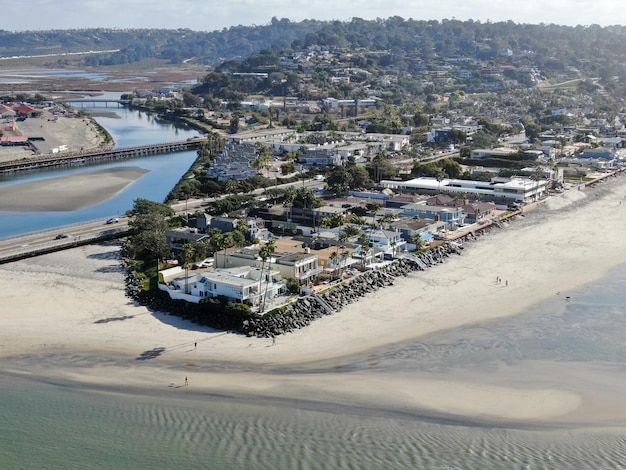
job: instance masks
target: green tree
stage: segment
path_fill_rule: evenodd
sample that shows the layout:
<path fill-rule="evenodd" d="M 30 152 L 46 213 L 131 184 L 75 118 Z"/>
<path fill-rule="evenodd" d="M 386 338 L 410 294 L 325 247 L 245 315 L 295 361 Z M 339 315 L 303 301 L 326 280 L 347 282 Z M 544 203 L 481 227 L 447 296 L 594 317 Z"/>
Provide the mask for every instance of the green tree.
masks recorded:
<path fill-rule="evenodd" d="M 416 246 L 416 252 L 420 252 L 424 250 L 425 247 L 425 243 L 422 238 L 420 233 L 415 233 L 411 238 L 412 243 Z"/>
<path fill-rule="evenodd" d="M 326 179 L 327 186 L 330 191 L 335 192 L 338 196 L 342 196 L 348 193 L 348 192 L 353 186 L 353 178 L 351 174 L 347 169 L 342 166 L 335 166 L 331 170 Z"/>
<path fill-rule="evenodd" d="M 169 256 L 170 250 L 165 236 L 165 232 L 169 227 L 168 220 L 174 213 L 172 208 L 164 204 L 157 203 L 144 199 L 136 199 L 134 202 L 133 217 L 129 220 L 129 225 L 133 232 L 131 239 L 131 244 L 136 252 L 150 254 L 156 258 L 157 262 Z"/>
<path fill-rule="evenodd" d="M 249 227 L 248 226 L 247 220 L 244 218 L 239 218 L 236 223 L 235 230 L 239 232 L 245 237 L 247 236 Z"/>
<path fill-rule="evenodd" d="M 238 133 L 239 129 L 239 117 L 237 116 L 233 116 L 230 121 L 229 126 L 229 132 L 230 134 L 234 134 Z"/>
<path fill-rule="evenodd" d="M 231 178 L 225 182 L 224 187 L 224 191 L 229 194 L 232 194 L 237 192 L 239 188 L 239 185 L 237 181 Z"/>
<path fill-rule="evenodd" d="M 467 134 L 463 131 L 459 129 L 451 129 L 448 133 L 449 142 L 456 145 L 465 143 L 467 139 Z"/>

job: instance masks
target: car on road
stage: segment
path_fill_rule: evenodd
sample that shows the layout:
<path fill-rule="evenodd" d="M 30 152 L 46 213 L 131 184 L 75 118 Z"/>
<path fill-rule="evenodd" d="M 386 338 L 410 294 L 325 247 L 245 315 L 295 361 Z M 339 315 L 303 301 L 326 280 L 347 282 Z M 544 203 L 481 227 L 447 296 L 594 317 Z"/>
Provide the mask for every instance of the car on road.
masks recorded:
<path fill-rule="evenodd" d="M 106 221 L 106 224 L 110 224 L 117 223 L 119 222 L 119 218 L 111 218 Z"/>
<path fill-rule="evenodd" d="M 54 238 L 57 240 L 69 238 L 70 237 L 66 234 L 65 234 L 61 233 L 63 234 L 59 234 Z"/>

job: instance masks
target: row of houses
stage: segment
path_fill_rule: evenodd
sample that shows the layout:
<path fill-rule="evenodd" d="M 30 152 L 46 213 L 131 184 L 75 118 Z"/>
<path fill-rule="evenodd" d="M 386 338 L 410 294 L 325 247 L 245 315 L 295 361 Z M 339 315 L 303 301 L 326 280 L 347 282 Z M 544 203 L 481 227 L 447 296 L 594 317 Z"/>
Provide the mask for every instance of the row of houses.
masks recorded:
<path fill-rule="evenodd" d="M 369 225 L 361 228 L 359 233 L 348 238 L 342 235 L 349 232 L 346 224 L 331 228 L 297 226 L 297 236 L 276 237 L 267 230 L 266 224 L 277 229 L 277 221 L 248 217 L 245 224 L 252 229 L 248 235 L 254 244 L 241 248 L 235 247 L 214 252 L 210 269 L 201 269 L 188 276 L 181 267 L 164 272 L 161 289 L 167 291 L 172 298 L 198 302 L 205 298 L 221 296 L 259 308 L 286 294 L 286 279 L 297 279 L 302 286 L 312 285 L 320 277 L 338 277 L 356 266 L 361 268 L 396 257 L 401 252 L 415 248 L 416 238 L 428 243 L 437 233 L 456 228 L 468 222 L 472 223 L 491 216 L 498 209 L 494 202 L 473 203 L 446 195 L 427 197 L 415 195 L 392 196 L 384 200 L 379 220 L 375 215 L 368 219 Z M 174 257 L 186 243 L 201 242 L 210 236 L 203 229 L 184 227 L 166 231 L 166 236 Z M 234 230 L 238 225 L 237 218 L 202 216 L 197 224 L 226 231 Z M 349 204 L 343 200 L 332 202 L 318 209 L 318 217 L 347 212 Z M 276 245 L 276 252 L 264 260 L 260 253 L 264 242 L 252 237 L 261 233 L 270 236 Z M 351 205 L 365 204 L 365 199 L 352 197 Z M 281 216 L 286 219 L 292 211 L 282 207 Z M 383 218 L 388 220 L 384 223 L 375 224 Z M 278 223 L 291 223 L 286 220 Z"/>

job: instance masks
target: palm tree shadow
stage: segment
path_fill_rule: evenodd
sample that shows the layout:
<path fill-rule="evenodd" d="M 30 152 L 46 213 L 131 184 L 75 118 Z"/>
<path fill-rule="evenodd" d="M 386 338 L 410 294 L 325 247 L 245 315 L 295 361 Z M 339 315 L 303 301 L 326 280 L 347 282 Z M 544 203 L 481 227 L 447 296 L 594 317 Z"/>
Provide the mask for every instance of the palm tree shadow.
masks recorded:
<path fill-rule="evenodd" d="M 158 347 L 156 348 L 151 349 L 153 350 L 148 350 L 141 353 L 136 359 L 137 360 L 148 360 L 153 359 L 158 357 L 165 352 L 166 348 L 164 347 Z"/>

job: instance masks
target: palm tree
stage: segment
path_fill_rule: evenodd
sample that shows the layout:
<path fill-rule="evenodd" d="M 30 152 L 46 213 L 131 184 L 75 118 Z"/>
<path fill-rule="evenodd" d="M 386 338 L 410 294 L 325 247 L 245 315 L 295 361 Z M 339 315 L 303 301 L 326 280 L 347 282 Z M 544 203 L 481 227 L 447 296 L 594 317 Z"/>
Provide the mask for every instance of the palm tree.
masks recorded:
<path fill-rule="evenodd" d="M 291 222 L 292 214 L 292 210 L 294 203 L 297 196 L 297 190 L 292 186 L 290 186 L 284 190 L 283 204 L 289 207 L 288 214 L 288 221 Z"/>
<path fill-rule="evenodd" d="M 436 179 L 438 183 L 438 194 L 440 191 L 440 185 L 443 180 L 447 177 L 447 175 L 443 169 L 439 169 L 437 172 L 436 177 Z"/>
<path fill-rule="evenodd" d="M 249 229 L 247 221 L 245 218 L 241 218 L 237 219 L 235 230 L 239 231 L 240 232 L 244 235 L 244 238 L 248 233 L 248 229 Z"/>
<path fill-rule="evenodd" d="M 257 168 L 261 172 L 268 167 L 268 163 L 271 157 L 272 153 L 272 149 L 266 146 L 262 143 L 258 143 L 257 145 L 259 152 L 257 159 L 251 163 L 253 167 Z"/>
<path fill-rule="evenodd" d="M 265 308 L 266 297 L 269 285 L 269 280 L 271 276 L 271 260 L 276 248 L 275 242 L 273 240 L 269 240 L 261 249 L 260 253 L 263 260 L 265 263 L 265 260 L 269 260 L 268 267 L 268 275 L 266 275 L 266 286 L 265 291 L 262 298 L 262 303 L 261 312 L 263 312 Z"/>
<path fill-rule="evenodd" d="M 181 249 L 180 253 L 180 257 L 182 262 L 183 267 L 185 270 L 185 294 L 189 294 L 188 281 L 188 271 L 189 267 L 195 260 L 196 253 L 194 244 L 190 243 L 186 243 Z"/>
<path fill-rule="evenodd" d="M 358 238 L 358 241 L 361 246 L 362 266 L 364 270 L 365 268 L 367 253 L 368 252 L 370 247 L 371 247 L 371 243 L 369 242 L 367 234 L 363 233 L 361 233 Z"/>
<path fill-rule="evenodd" d="M 381 222 L 386 224 L 386 228 L 388 228 L 390 223 L 394 220 L 395 220 L 395 216 L 393 213 L 389 212 L 386 212 L 381 220 Z"/>
<path fill-rule="evenodd" d="M 262 312 L 263 303 L 262 292 L 262 285 L 264 269 L 266 261 L 270 255 L 267 250 L 265 245 L 259 251 L 259 256 L 262 261 L 261 271 L 259 279 L 259 311 Z"/>
<path fill-rule="evenodd" d="M 362 245 L 362 249 L 364 250 L 363 255 L 362 261 L 362 265 L 363 269 L 365 269 L 367 254 L 369 253 L 369 249 L 370 249 L 372 245 L 370 241 L 368 240 L 366 240 Z"/>
<path fill-rule="evenodd" d="M 332 226 L 332 218 L 327 216 L 319 219 L 319 226 L 322 228 L 331 228 Z"/>
<path fill-rule="evenodd" d="M 231 178 L 225 182 L 224 187 L 224 191 L 227 193 L 231 194 L 236 192 L 238 188 L 238 184 L 236 180 L 235 180 Z"/>
<path fill-rule="evenodd" d="M 422 238 L 420 233 L 415 233 L 411 238 L 412 243 L 416 246 L 416 251 L 422 251 L 424 248 L 425 244 Z"/>
<path fill-rule="evenodd" d="M 333 268 L 333 276 L 334 278 L 334 274 L 337 267 L 336 264 L 337 264 L 338 254 L 336 251 L 334 251 L 330 254 L 329 259 Z"/>
<path fill-rule="evenodd" d="M 352 223 L 356 225 L 360 225 L 361 226 L 366 224 L 365 218 L 357 216 L 353 216 L 351 220 Z"/>
<path fill-rule="evenodd" d="M 342 250 L 340 256 L 340 265 L 342 269 L 342 274 L 345 269 L 346 265 L 346 260 L 348 255 L 348 251 L 346 250 L 345 246 L 341 245 L 340 248 Z"/>

